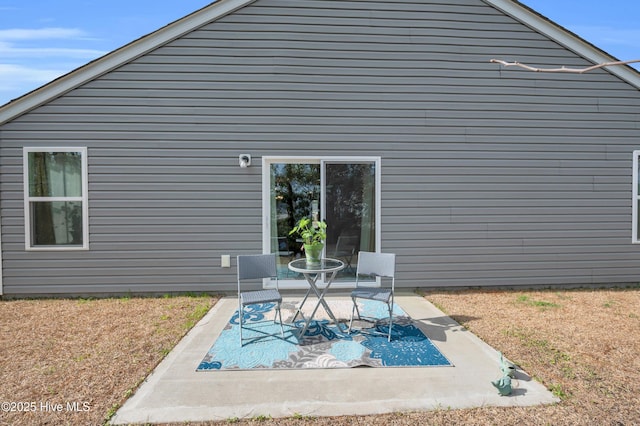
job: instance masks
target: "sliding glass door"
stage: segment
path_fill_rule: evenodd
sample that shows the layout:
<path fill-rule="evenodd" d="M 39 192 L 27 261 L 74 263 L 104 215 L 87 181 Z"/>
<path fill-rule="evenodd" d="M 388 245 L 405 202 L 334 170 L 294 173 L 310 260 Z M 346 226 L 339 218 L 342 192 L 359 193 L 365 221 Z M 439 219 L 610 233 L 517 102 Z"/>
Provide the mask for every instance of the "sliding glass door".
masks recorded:
<path fill-rule="evenodd" d="M 303 282 L 303 278 L 286 269 L 288 262 L 303 255 L 301 241 L 288 233 L 301 217 L 315 217 L 326 220 L 328 227 L 324 256 L 342 259 L 347 265 L 335 280 L 343 283 L 354 282 L 358 251 L 376 251 L 379 240 L 379 158 L 335 157 L 313 158 L 289 158 L 265 157 L 263 163 L 265 224 L 265 237 L 263 243 L 265 252 L 277 253 L 279 279 Z"/>

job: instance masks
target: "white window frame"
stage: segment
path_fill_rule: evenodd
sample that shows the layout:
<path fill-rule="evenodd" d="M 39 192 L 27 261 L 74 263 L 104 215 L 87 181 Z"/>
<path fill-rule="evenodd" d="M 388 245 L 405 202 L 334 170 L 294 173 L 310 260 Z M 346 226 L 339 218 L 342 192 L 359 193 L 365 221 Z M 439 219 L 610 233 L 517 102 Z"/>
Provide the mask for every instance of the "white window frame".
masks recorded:
<path fill-rule="evenodd" d="M 87 156 L 88 152 L 86 147 L 23 147 L 23 177 L 24 199 L 25 237 L 25 250 L 30 251 L 76 251 L 89 249 L 89 231 L 88 208 L 88 173 Z M 77 152 L 81 154 L 82 181 L 82 195 L 79 197 L 35 197 L 30 195 L 29 188 L 29 167 L 28 154 L 32 152 Z M 35 201 L 78 201 L 82 202 L 83 240 L 82 245 L 32 245 L 31 230 L 31 211 L 30 204 Z"/>
<path fill-rule="evenodd" d="M 632 192 L 633 196 L 632 201 L 632 244 L 640 244 L 640 239 L 638 236 L 638 201 L 640 201 L 640 195 L 638 190 L 640 171 L 639 172 L 640 164 L 640 150 L 634 150 L 633 153 L 633 168 L 632 177 L 633 175 Z"/>
<path fill-rule="evenodd" d="M 376 209 L 375 214 L 375 245 L 377 251 L 381 251 L 381 181 L 381 157 L 361 156 L 262 156 L 262 193 L 263 253 L 268 254 L 271 248 L 271 229 L 270 210 L 271 206 L 270 167 L 271 163 L 305 163 L 322 164 L 326 162 L 331 163 L 375 163 L 375 179 L 376 183 L 375 198 Z M 290 289 L 308 289 L 308 283 L 303 280 L 279 279 L 279 288 Z M 351 288 L 355 286 L 355 280 L 334 282 L 330 288 Z M 264 279 L 263 288 L 275 288 L 275 284 L 269 279 Z M 326 200 L 323 196 L 321 204 L 321 217 L 324 217 Z M 324 185 L 324 171 L 321 167 L 321 185 Z M 318 281 L 318 287 L 323 288 L 325 283 Z M 375 284 L 380 285 L 380 281 L 378 277 Z"/>

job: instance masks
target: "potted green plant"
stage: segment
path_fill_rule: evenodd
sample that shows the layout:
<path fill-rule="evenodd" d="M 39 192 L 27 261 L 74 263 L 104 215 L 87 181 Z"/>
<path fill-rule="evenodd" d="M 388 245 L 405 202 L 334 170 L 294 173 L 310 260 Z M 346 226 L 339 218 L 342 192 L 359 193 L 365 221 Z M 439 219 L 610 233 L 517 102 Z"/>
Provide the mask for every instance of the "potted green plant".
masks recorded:
<path fill-rule="evenodd" d="M 299 220 L 295 227 L 289 232 L 290 235 L 295 234 L 299 235 L 302 238 L 303 242 L 306 259 L 308 264 L 319 264 L 326 237 L 326 230 L 327 226 L 324 221 L 314 221 L 310 218 L 306 217 Z"/>

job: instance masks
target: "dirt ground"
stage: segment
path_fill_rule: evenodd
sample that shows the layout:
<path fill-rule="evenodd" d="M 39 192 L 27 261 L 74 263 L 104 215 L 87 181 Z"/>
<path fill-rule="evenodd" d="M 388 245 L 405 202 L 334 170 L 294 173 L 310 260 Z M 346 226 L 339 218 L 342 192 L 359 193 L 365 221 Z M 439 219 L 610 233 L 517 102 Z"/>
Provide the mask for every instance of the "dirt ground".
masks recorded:
<path fill-rule="evenodd" d="M 560 403 L 548 406 L 509 408 L 482 407 L 473 409 L 396 413 L 386 415 L 315 418 L 296 416 L 286 419 L 261 418 L 204 423 L 210 425 L 230 424 L 247 425 L 442 425 L 461 424 L 484 425 L 640 425 L 640 288 L 626 289 L 518 291 L 478 290 L 424 292 L 426 298 L 518 365 L 562 399 Z M 133 392 L 145 377 L 218 299 L 214 297 L 195 297 L 98 299 L 94 300 L 32 300 L 0 301 L 0 425 L 102 425 Z"/>
<path fill-rule="evenodd" d="M 141 298 L 54 300 L 28 300 L 0 301 L 0 425 L 100 425 L 128 398 L 146 376 L 186 333 L 213 305 L 217 299 L 209 297 L 177 297 L 173 298 Z"/>

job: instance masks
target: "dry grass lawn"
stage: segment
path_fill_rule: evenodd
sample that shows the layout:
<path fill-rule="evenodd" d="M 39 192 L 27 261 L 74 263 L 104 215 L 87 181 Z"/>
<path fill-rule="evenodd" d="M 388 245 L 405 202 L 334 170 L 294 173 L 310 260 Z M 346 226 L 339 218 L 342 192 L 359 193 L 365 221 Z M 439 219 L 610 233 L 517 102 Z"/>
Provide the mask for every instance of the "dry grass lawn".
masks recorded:
<path fill-rule="evenodd" d="M 563 402 L 549 406 L 510 408 L 483 407 L 474 409 L 403 413 L 375 416 L 276 419 L 260 418 L 207 423 L 211 425 L 230 423 L 241 425 L 441 425 L 462 424 L 485 425 L 640 425 L 640 288 L 630 289 L 515 291 L 441 291 L 425 293 L 426 298 L 513 361 L 559 396 Z M 13 402 L 22 412 L 0 412 L 0 424 L 46 424 L 97 425 L 103 423 L 128 396 L 189 328 L 217 299 L 208 297 L 178 297 L 157 299 L 55 300 L 0 301 L 0 402 Z M 37 404 L 34 411 L 18 404 L 32 402 Z M 78 402 L 76 411 L 68 410 L 68 402 Z M 62 412 L 55 412 L 56 404 L 62 404 Z"/>
<path fill-rule="evenodd" d="M 216 301 L 213 297 L 176 297 L 172 298 L 131 298 L 84 300 L 28 300 L 0 301 L 0 382 L 0 425 L 99 425 L 121 405 L 144 378 Z"/>

